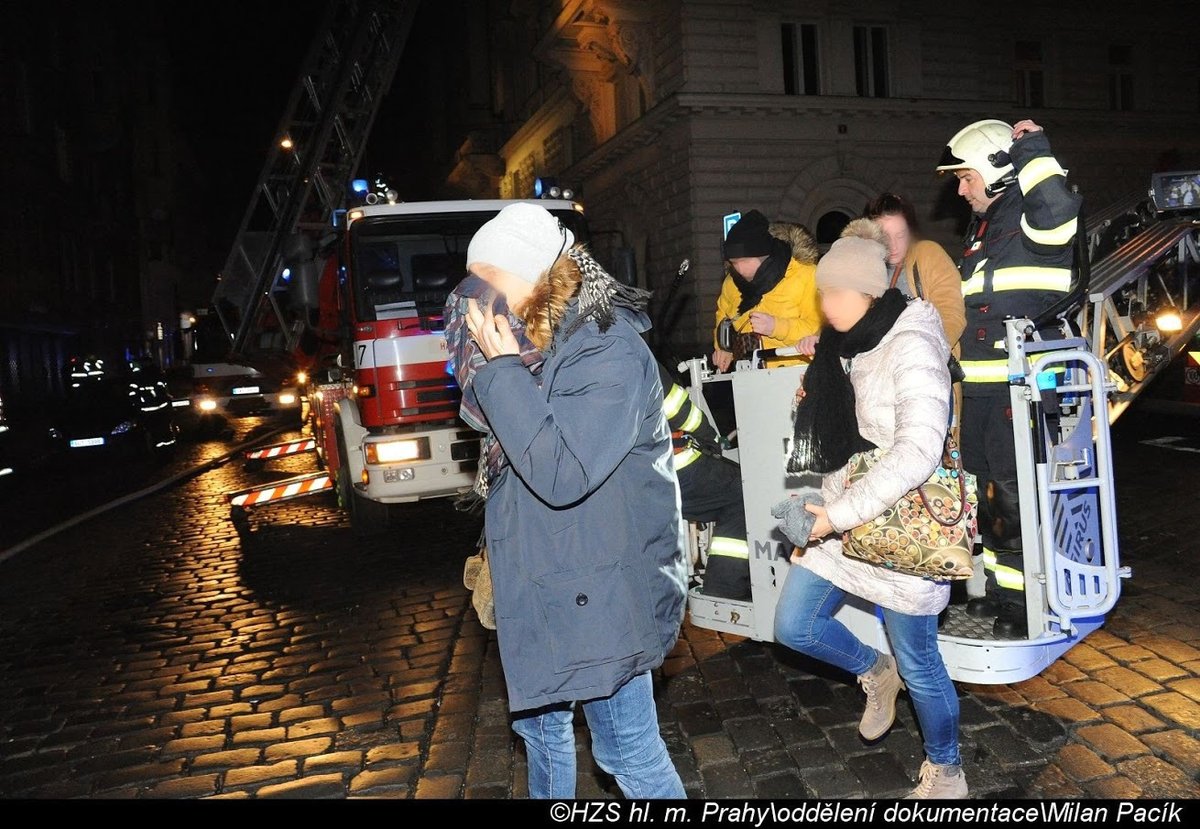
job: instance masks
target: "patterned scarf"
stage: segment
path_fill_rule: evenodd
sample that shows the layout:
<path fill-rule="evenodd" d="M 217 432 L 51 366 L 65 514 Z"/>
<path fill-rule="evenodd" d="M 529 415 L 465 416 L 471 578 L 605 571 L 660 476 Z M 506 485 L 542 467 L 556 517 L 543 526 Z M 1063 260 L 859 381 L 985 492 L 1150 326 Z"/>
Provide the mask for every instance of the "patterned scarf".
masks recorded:
<path fill-rule="evenodd" d="M 576 246 L 566 254 L 580 268 L 581 282 L 578 295 L 578 316 L 570 322 L 562 334 L 563 338 L 568 337 L 589 320 L 596 322 L 601 332 L 606 332 L 615 322 L 615 307 L 623 307 L 638 311 L 644 311 L 650 298 L 650 292 L 623 284 L 614 279 L 592 256 L 583 246 Z"/>

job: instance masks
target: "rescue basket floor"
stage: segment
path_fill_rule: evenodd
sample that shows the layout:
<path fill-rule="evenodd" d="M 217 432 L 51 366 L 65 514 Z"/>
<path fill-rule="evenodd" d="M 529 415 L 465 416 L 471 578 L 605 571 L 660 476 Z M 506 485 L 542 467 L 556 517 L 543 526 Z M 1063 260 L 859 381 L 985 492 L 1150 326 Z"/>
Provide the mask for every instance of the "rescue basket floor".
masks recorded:
<path fill-rule="evenodd" d="M 971 639 L 993 641 L 1003 639 L 994 635 L 993 630 L 994 618 L 979 618 L 967 614 L 965 604 L 961 605 L 950 605 L 947 609 L 947 615 L 945 621 L 939 628 L 939 634 Z"/>

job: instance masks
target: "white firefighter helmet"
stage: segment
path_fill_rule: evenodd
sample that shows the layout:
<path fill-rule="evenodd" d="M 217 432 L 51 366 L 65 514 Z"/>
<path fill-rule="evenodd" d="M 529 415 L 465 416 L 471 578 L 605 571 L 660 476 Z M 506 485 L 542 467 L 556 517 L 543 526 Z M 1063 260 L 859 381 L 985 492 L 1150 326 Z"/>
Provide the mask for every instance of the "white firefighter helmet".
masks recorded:
<path fill-rule="evenodd" d="M 1011 125 L 997 119 L 986 119 L 969 124 L 953 136 L 947 144 L 937 167 L 939 173 L 968 169 L 975 169 L 983 179 L 989 196 L 998 194 L 1016 179 L 1009 151 L 1013 143 Z"/>

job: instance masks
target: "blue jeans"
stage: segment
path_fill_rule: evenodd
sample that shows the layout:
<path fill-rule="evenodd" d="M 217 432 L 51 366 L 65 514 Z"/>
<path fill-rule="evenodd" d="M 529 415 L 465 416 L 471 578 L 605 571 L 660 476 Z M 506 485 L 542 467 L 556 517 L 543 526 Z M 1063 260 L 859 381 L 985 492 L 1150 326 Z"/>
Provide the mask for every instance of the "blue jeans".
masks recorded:
<path fill-rule="evenodd" d="M 884 608 L 884 622 L 900 674 L 906 684 L 918 718 L 928 759 L 938 765 L 957 765 L 961 763 L 958 740 L 959 706 L 957 695 L 937 646 L 937 615 L 911 616 Z M 841 623 L 831 617 L 846 597 L 846 592 L 802 566 L 796 565 L 790 567 L 776 610 L 775 633 L 777 641 L 793 649 L 861 676 L 872 668 L 879 655 L 876 650 L 862 643 Z"/>
<path fill-rule="evenodd" d="M 600 767 L 615 778 L 625 796 L 630 799 L 683 798 L 687 796 L 659 731 L 650 672 L 645 672 L 634 677 L 609 697 L 583 702 L 584 713 L 591 733 L 593 756 Z M 573 723 L 574 703 L 562 703 L 544 708 L 516 713 L 512 729 L 524 739 L 527 751 L 529 796 L 533 798 L 573 799 L 576 791 L 576 762 Z"/>

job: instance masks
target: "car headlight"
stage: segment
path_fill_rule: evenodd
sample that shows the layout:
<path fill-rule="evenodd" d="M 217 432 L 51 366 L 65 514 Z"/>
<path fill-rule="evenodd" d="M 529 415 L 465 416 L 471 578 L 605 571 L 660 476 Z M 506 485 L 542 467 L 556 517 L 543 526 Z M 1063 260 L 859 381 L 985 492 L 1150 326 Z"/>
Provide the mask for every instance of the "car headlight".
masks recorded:
<path fill-rule="evenodd" d="M 364 449 L 367 463 L 374 464 L 401 463 L 428 459 L 430 455 L 429 439 L 425 437 L 417 438 L 401 439 L 366 443 Z"/>
<path fill-rule="evenodd" d="M 111 432 L 112 435 L 124 434 L 136 428 L 136 422 L 132 420 L 126 420 L 117 425 Z"/>
<path fill-rule="evenodd" d="M 209 399 L 202 399 L 199 403 L 200 410 L 208 412 L 213 411 L 217 408 L 217 404 L 215 400 Z"/>
<path fill-rule="evenodd" d="M 296 402 L 296 398 L 295 394 L 289 393 L 284 393 L 279 395 L 278 401 L 282 405 L 291 405 Z"/>

